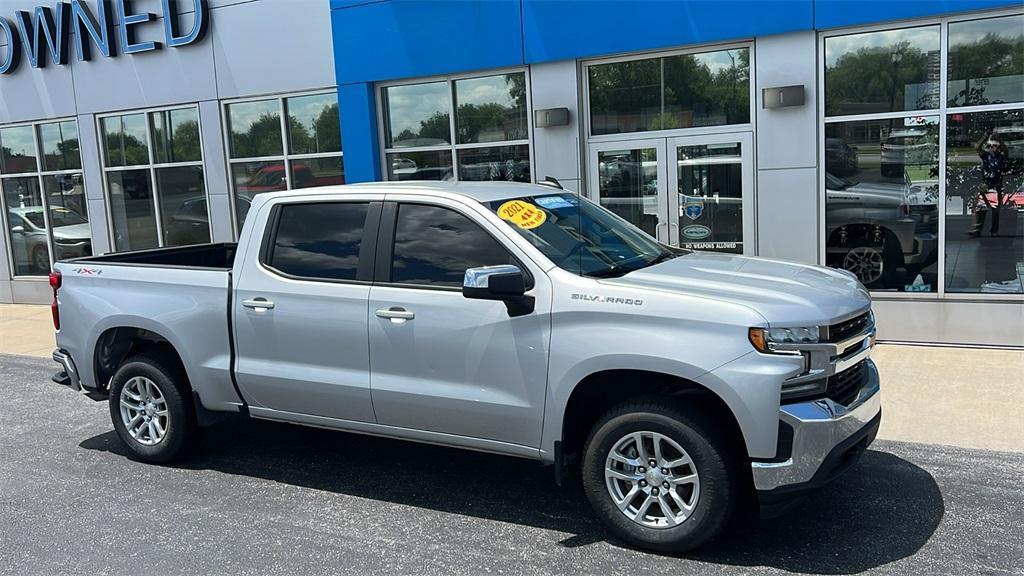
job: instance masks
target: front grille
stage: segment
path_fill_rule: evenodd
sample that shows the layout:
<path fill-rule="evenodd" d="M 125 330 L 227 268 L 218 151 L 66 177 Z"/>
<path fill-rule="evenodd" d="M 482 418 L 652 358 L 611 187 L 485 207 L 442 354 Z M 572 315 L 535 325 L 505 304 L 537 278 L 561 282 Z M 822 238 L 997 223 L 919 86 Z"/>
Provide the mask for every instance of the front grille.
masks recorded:
<path fill-rule="evenodd" d="M 867 361 L 864 360 L 842 372 L 826 378 L 806 382 L 796 385 L 788 385 L 784 383 L 782 389 L 782 404 L 788 404 L 798 402 L 803 402 L 828 398 L 839 404 L 847 406 L 856 399 L 857 395 L 866 382 L 868 377 Z"/>
<path fill-rule="evenodd" d="M 828 342 L 833 343 L 841 342 L 846 339 L 862 332 L 870 324 L 870 311 L 848 320 L 834 324 L 829 326 L 828 335 L 829 335 Z"/>
<path fill-rule="evenodd" d="M 844 371 L 828 378 L 826 388 L 826 396 L 835 402 L 844 406 L 848 405 L 856 399 L 858 393 L 866 382 L 868 375 L 867 363 L 866 360 L 860 362 Z"/>

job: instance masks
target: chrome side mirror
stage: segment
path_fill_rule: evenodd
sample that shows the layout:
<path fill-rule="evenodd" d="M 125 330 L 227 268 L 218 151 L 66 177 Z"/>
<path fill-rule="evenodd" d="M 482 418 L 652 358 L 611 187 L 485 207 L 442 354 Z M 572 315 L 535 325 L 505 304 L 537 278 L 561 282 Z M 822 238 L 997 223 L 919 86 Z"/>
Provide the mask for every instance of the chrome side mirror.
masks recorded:
<path fill-rule="evenodd" d="M 530 313 L 534 308 L 534 298 L 526 295 L 526 278 L 523 272 L 517 265 L 497 265 L 467 269 L 464 276 L 463 291 L 464 298 L 503 301 L 506 305 L 510 316 L 518 316 Z"/>

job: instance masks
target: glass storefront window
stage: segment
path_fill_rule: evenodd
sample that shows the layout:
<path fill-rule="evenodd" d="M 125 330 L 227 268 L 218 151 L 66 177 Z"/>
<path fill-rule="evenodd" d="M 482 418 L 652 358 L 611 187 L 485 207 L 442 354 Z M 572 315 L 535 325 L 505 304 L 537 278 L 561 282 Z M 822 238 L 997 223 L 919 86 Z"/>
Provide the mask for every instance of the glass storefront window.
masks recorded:
<path fill-rule="evenodd" d="M 15 275 L 46 275 L 50 269 L 50 256 L 47 248 L 48 240 L 48 225 L 37 176 L 21 178 L 8 178 L 3 181 L 3 189 L 7 212 L 8 234 Z"/>
<path fill-rule="evenodd" d="M 945 234 L 945 271 L 946 291 L 976 293 L 1024 293 L 1024 109 L 1002 111 L 948 114 L 947 119 Z"/>
<path fill-rule="evenodd" d="M 154 198 L 149 169 L 113 171 L 107 174 L 107 189 L 109 197 L 115 251 L 138 250 L 159 247 L 159 236 L 156 225 Z"/>
<path fill-rule="evenodd" d="M 939 157 L 939 117 L 929 116 L 833 123 L 827 124 L 825 146 L 826 264 L 854 272 L 864 285 L 872 290 L 937 292 Z"/>
<path fill-rule="evenodd" d="M 67 121 L 40 125 L 39 130 L 42 149 L 42 171 L 55 171 L 75 169 L 81 169 L 81 160 L 79 139 L 76 121 Z"/>
<path fill-rule="evenodd" d="M 447 81 L 395 86 L 384 88 L 382 94 L 385 117 L 385 147 L 392 148 L 444 145 L 451 143 L 450 105 L 450 95 Z"/>
<path fill-rule="evenodd" d="M 587 67 L 589 85 L 590 125 L 591 134 L 598 135 L 750 123 L 749 49 L 742 48 L 591 65 Z"/>
<path fill-rule="evenodd" d="M 998 104 L 1024 101 L 1024 15 L 949 23 L 949 55 L 947 97 L 949 106 L 958 106 Z"/>
<path fill-rule="evenodd" d="M 241 230 L 251 202 L 255 195 L 266 192 L 321 186 L 345 184 L 340 121 L 337 93 L 324 93 L 274 97 L 256 101 L 229 103 L 225 107 L 229 122 L 229 167 L 235 203 L 235 215 L 237 230 Z M 279 120 L 282 116 L 288 120 L 284 127 Z"/>
<path fill-rule="evenodd" d="M 388 173 L 388 180 L 398 181 L 407 180 L 451 180 L 453 176 L 452 152 L 448 150 L 439 150 L 435 151 L 405 151 L 387 154 L 385 160 Z"/>
<path fill-rule="evenodd" d="M 521 182 L 531 182 L 529 151 L 528 145 L 505 146 L 461 149 L 457 151 L 459 171 L 459 179 L 469 181 L 490 181 L 499 180 Z"/>
<path fill-rule="evenodd" d="M 531 182 L 530 135 L 530 118 L 526 72 L 509 73 L 384 87 L 381 91 L 385 168 L 388 180 L 471 180 L 482 181 L 501 180 Z M 450 116 L 453 101 L 456 117 Z M 453 132 L 455 143 L 451 143 Z"/>
<path fill-rule="evenodd" d="M 825 41 L 825 108 L 827 116 L 934 109 L 939 105 L 941 65 L 939 25 L 828 37 Z"/>
<path fill-rule="evenodd" d="M 333 94 L 320 94 L 316 95 L 295 97 L 286 99 L 289 125 L 289 150 L 291 154 L 309 154 L 341 151 L 341 131 L 339 118 L 337 97 Z"/>
<path fill-rule="evenodd" d="M 198 107 L 190 106 L 171 109 L 102 117 L 99 122 L 104 135 L 105 173 L 115 250 L 120 251 L 209 242 L 211 237 L 207 206 Z M 118 137 L 112 137 L 114 129 L 120 130 Z M 153 157 L 150 162 L 149 149 Z"/>
<path fill-rule="evenodd" d="M 455 81 L 456 121 L 456 136 L 458 144 L 520 140 L 528 139 L 525 75 L 521 73 L 511 74 L 465 79 Z"/>
<path fill-rule="evenodd" d="M 230 145 L 230 154 L 232 158 L 245 158 L 281 155 L 283 150 L 280 115 L 280 102 L 277 98 L 257 101 L 236 103 L 227 106 L 228 125 Z"/>
<path fill-rule="evenodd" d="M 210 241 L 210 226 L 206 206 L 203 166 L 181 166 L 181 167 L 156 168 L 156 188 L 159 192 L 160 212 L 163 225 L 164 244 L 170 246 L 204 243 Z"/>
<path fill-rule="evenodd" d="M 92 255 L 92 244 L 81 167 L 77 125 L 73 119 L 36 124 L 0 128 L 0 198 L 11 260 L 12 276 L 41 276 L 49 273 L 52 261 Z"/>
<path fill-rule="evenodd" d="M 324 158 L 309 158 L 290 161 L 294 188 L 303 188 L 345 184 L 343 160 L 339 157 L 328 157 Z"/>
<path fill-rule="evenodd" d="M 149 164 L 148 148 L 148 139 L 145 114 L 132 114 L 102 118 L 100 122 L 105 161 L 105 167 L 117 167 Z"/>
<path fill-rule="evenodd" d="M 598 200 L 601 205 L 644 231 L 651 236 L 656 236 L 658 221 L 658 154 L 656 148 L 634 148 L 598 152 L 597 158 L 599 186 Z"/>
<path fill-rule="evenodd" d="M 4 174 L 13 174 L 35 172 L 39 169 L 36 162 L 36 150 L 33 127 L 28 126 L 15 127 L 0 129 L 0 171 Z"/>
<path fill-rule="evenodd" d="M 82 173 L 42 175 L 43 190 L 47 200 L 52 228 L 54 261 L 92 255 L 91 233 L 84 190 Z"/>
<path fill-rule="evenodd" d="M 184 108 L 151 113 L 154 147 L 154 161 L 158 164 L 201 161 L 202 157 L 200 139 L 198 109 L 194 108 Z"/>

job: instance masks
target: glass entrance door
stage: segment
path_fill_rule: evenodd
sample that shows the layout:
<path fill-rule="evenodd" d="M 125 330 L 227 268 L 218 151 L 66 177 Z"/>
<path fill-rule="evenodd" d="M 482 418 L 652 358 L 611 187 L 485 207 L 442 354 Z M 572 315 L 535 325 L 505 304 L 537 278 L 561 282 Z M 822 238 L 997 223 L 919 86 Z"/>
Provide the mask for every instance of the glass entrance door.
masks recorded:
<path fill-rule="evenodd" d="M 669 141 L 669 164 L 675 167 L 668 181 L 669 210 L 672 215 L 670 242 L 674 245 L 694 249 L 719 251 L 740 254 L 754 255 L 753 181 L 751 134 L 746 133 L 674 138 Z"/>
<path fill-rule="evenodd" d="M 741 133 L 594 143 L 589 147 L 589 197 L 664 243 L 694 249 L 719 251 L 752 255 L 754 251 L 752 140 L 750 133 Z"/>

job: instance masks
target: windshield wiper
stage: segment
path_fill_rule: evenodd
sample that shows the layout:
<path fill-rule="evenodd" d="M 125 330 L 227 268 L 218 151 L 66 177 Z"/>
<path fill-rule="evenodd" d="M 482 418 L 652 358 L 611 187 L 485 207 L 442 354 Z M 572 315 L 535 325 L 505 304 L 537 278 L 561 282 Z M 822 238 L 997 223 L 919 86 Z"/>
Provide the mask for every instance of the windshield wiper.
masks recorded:
<path fill-rule="evenodd" d="M 681 255 L 670 251 L 665 251 L 660 254 L 648 263 L 647 266 L 652 266 L 660 263 L 674 258 Z"/>

